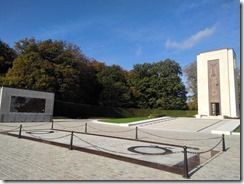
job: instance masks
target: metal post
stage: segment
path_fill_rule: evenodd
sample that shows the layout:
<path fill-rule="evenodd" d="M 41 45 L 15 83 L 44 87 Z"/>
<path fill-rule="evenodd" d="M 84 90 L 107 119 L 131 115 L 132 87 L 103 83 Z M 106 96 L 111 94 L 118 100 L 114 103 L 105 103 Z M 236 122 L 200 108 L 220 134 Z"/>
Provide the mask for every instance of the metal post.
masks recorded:
<path fill-rule="evenodd" d="M 187 179 L 189 178 L 188 172 L 188 168 L 187 153 L 187 147 L 185 146 L 183 147 L 184 151 L 184 170 L 183 177 Z"/>
<path fill-rule="evenodd" d="M 51 129 L 53 130 L 53 121 L 52 119 Z"/>
<path fill-rule="evenodd" d="M 70 145 L 69 149 L 72 150 L 73 150 L 73 132 L 72 130 L 71 135 Z"/>
<path fill-rule="evenodd" d="M 21 135 L 22 125 L 20 125 L 19 133 L 18 138 L 21 138 Z"/>
<path fill-rule="evenodd" d="M 222 135 L 222 151 L 226 151 L 225 146 L 225 137 L 223 133 Z"/>
<path fill-rule="evenodd" d="M 135 139 L 138 140 L 138 127 L 136 127 L 136 130 Z"/>
<path fill-rule="evenodd" d="M 85 132 L 87 135 L 87 123 L 85 123 Z"/>

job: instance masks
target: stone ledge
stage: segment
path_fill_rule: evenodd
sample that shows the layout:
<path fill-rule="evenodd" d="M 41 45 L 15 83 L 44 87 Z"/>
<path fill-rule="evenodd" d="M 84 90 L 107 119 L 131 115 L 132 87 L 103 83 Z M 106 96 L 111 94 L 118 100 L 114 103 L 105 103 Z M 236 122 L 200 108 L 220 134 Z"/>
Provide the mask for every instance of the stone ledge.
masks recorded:
<path fill-rule="evenodd" d="M 147 123 L 158 121 L 164 120 L 168 120 L 171 118 L 169 117 L 162 117 L 158 118 L 155 118 L 146 120 L 138 121 L 126 124 L 129 126 L 133 126 L 142 124 Z"/>
<path fill-rule="evenodd" d="M 202 119 L 225 119 L 228 117 L 224 115 L 213 116 L 203 115 L 196 114 L 198 115 L 195 115 L 195 118 Z"/>
<path fill-rule="evenodd" d="M 240 125 L 240 121 L 236 120 L 232 120 L 223 125 L 219 127 L 214 130 L 211 131 L 212 134 L 220 134 L 231 135 L 235 132 L 232 132 Z"/>

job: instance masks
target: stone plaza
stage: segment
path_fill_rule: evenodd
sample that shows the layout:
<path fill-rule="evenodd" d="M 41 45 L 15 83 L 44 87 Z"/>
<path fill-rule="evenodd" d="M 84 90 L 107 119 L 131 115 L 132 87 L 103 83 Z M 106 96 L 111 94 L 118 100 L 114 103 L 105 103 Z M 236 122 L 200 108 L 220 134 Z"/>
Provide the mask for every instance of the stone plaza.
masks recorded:
<path fill-rule="evenodd" d="M 219 151 L 216 155 L 208 159 L 204 160 L 204 155 L 200 158 L 205 161 L 189 172 L 189 179 L 183 178 L 181 174 L 158 169 L 110 157 L 76 150 L 69 150 L 70 140 L 70 132 L 75 130 L 73 145 L 80 147 L 94 150 L 94 144 L 99 148 L 98 152 L 112 152 L 112 155 L 132 156 L 135 159 L 140 159 L 144 160 L 148 159 L 147 155 L 136 155 L 126 149 L 132 146 L 136 147 L 143 146 L 156 146 L 155 142 L 192 147 L 197 148 L 201 151 L 210 149 L 218 143 L 220 135 L 211 132 L 227 124 L 238 120 L 217 120 L 186 118 L 168 118 L 160 120 L 156 119 L 147 123 L 130 126 L 123 126 L 107 124 L 91 119 L 78 120 L 70 119 L 58 119 L 51 123 L 22 123 L 22 138 L 18 138 L 20 123 L 1 123 L 0 127 L 2 134 L 0 134 L 1 156 L 1 166 L 0 179 L 3 180 L 97 180 L 146 180 L 154 181 L 161 180 L 240 180 L 241 176 L 240 160 L 240 135 L 228 130 L 232 133 L 225 135 L 225 141 L 226 151 L 222 151 L 222 143 L 213 149 Z M 157 155 L 149 158 L 156 158 L 156 160 L 171 162 L 168 155 Z M 145 140 L 153 143 L 140 142 L 135 140 L 135 128 L 138 127 L 138 140 Z M 41 133 L 42 130 L 50 130 L 52 127 L 55 133 Z M 67 145 L 60 147 L 53 143 L 61 143 Z M 51 141 L 52 143 L 45 144 L 45 140 Z M 113 137 L 122 137 L 126 139 L 116 139 Z M 178 157 L 183 159 L 183 154 L 179 154 Z M 33 131 L 32 135 L 26 132 Z M 103 136 L 94 136 L 96 133 Z M 28 137 L 34 139 L 29 141 Z M 166 147 L 171 149 L 169 145 Z"/>

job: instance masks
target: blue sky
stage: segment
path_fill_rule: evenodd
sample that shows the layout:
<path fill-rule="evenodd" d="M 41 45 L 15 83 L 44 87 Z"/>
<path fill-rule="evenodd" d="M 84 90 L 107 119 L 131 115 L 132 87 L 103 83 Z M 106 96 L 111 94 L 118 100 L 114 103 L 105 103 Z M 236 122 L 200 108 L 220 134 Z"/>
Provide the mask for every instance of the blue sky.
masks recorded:
<path fill-rule="evenodd" d="M 0 0 L 0 39 L 13 47 L 15 42 L 21 39 L 34 37 L 38 40 L 44 40 L 48 39 L 59 40 L 65 40 L 78 45 L 85 55 L 90 58 L 95 58 L 97 61 L 104 62 L 108 65 L 116 64 L 127 70 L 132 69 L 134 64 L 149 62 L 155 62 L 169 58 L 178 62 L 182 67 L 196 60 L 196 55 L 204 51 L 225 48 L 233 48 L 236 52 L 238 67 L 240 64 L 240 1 L 236 0 Z"/>

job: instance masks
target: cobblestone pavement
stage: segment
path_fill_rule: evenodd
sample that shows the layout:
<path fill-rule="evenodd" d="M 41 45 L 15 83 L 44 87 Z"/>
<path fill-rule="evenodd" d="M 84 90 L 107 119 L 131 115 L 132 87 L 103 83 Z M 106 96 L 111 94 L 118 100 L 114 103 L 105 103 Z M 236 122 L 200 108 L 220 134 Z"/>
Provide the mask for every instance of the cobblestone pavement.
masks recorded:
<path fill-rule="evenodd" d="M 23 139 L 17 139 L 17 138 L 4 135 L 0 135 L 1 154 L 0 161 L 1 162 L 0 169 L 0 178 L 3 180 L 173 180 L 183 179 L 181 175 L 175 174 L 133 164 L 108 158 L 73 150 L 71 151 L 66 148 L 36 142 Z"/>
<path fill-rule="evenodd" d="M 122 161 L 96 155 L 65 148 L 24 139 L 19 139 L 15 137 L 0 134 L 0 155 L 0 179 L 3 180 L 94 180 L 163 180 L 186 180 L 180 175 Z M 240 180 L 240 135 L 232 135 L 230 136 L 225 136 L 227 151 L 221 153 L 201 165 L 190 173 L 190 180 Z M 204 132 L 196 132 L 191 128 L 188 132 L 186 126 L 184 126 L 184 131 L 180 131 L 180 126 L 183 126 L 182 123 L 174 123 L 177 131 L 169 130 L 165 130 L 151 126 L 143 126 L 138 128 L 138 138 L 142 140 L 154 141 L 167 143 L 184 145 L 198 147 L 202 151 L 206 150 L 212 147 L 216 144 L 216 139 L 209 139 L 217 136 Z M 132 139 L 135 138 L 135 127 L 125 127 L 93 123 L 92 120 L 60 120 L 54 122 L 54 128 L 101 134 L 128 138 Z M 36 129 L 50 129 L 52 123 L 22 123 L 23 129 L 27 130 Z M 12 130 L 19 127 L 20 123 L 0 124 L 0 131 Z M 102 144 L 104 137 L 97 137 L 95 138 L 90 138 L 89 141 Z M 69 144 L 70 138 L 62 142 Z M 221 151 L 221 144 L 216 149 Z M 18 134 L 18 129 L 16 129 L 14 133 Z M 108 149 L 111 145 L 107 145 Z M 85 125 L 87 122 L 87 128 Z"/>

